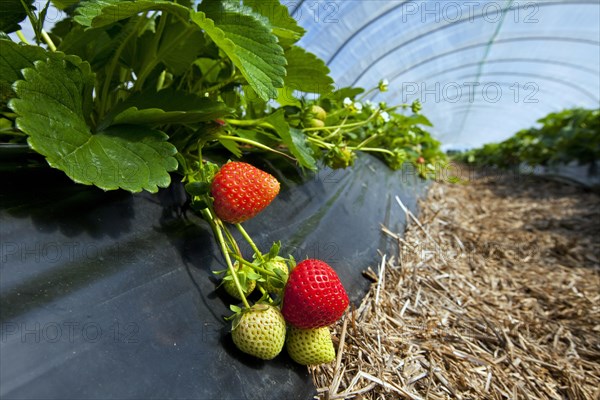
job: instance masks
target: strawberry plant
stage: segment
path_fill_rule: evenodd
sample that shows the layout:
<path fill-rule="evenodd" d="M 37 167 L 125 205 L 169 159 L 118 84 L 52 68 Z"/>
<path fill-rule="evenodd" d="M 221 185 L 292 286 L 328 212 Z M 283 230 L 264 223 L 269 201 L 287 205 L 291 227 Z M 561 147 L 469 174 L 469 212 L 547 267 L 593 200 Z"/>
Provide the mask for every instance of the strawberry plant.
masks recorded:
<path fill-rule="evenodd" d="M 240 224 L 260 214 L 279 193 L 279 182 L 272 175 L 238 159 L 248 155 L 270 154 L 292 160 L 301 170 L 317 170 L 320 161 L 333 168 L 351 167 L 358 151 L 376 153 L 394 169 L 406 162 L 431 164 L 442 158 L 438 144 L 423 128 L 430 125 L 417 104 L 390 106 L 363 101 L 369 92 L 388 90 L 386 80 L 368 92 L 355 88 L 336 89 L 325 62 L 296 44 L 305 32 L 279 2 L 206 0 L 197 5 L 187 0 L 117 0 L 51 1 L 65 15 L 48 33 L 42 28 L 49 4 L 37 11 L 32 1 L 5 0 L 0 18 L 0 151 L 38 152 L 50 167 L 59 169 L 75 182 L 108 190 L 146 191 L 154 193 L 172 184 L 173 177 L 185 185 L 192 210 L 202 217 L 211 228 L 227 268 L 222 272 L 222 287 L 234 298 L 232 340 L 242 351 L 264 359 L 273 358 L 282 350 L 287 322 L 300 328 L 321 329 L 310 333 L 292 333 L 291 353 L 303 363 L 330 362 L 332 350 L 326 327 L 340 318 L 348 305 L 348 297 L 335 272 L 322 261 L 306 260 L 296 266 L 294 258 L 279 255 L 280 243 L 276 243 L 264 254 Z M 35 44 L 29 43 L 18 29 L 27 18 L 35 31 Z M 250 258 L 241 251 L 232 229 L 253 249 Z M 315 356 L 302 355 L 315 339 L 318 350 Z M 252 305 L 249 296 L 259 297 Z"/>
<path fill-rule="evenodd" d="M 537 121 L 541 126 L 522 130 L 503 142 L 487 144 L 480 148 L 471 150 L 457 155 L 456 158 L 467 163 L 479 165 L 491 165 L 503 168 L 513 167 L 523 163 L 533 166 L 546 166 L 576 162 L 580 164 L 592 164 L 600 160 L 600 110 L 571 109 L 556 113 L 551 113 Z"/>

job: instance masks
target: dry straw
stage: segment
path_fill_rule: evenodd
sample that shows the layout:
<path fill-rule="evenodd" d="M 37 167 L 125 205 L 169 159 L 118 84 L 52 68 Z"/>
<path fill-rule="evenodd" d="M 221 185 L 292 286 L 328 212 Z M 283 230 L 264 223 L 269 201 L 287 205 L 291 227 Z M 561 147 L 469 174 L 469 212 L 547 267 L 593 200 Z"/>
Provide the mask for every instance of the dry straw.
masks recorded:
<path fill-rule="evenodd" d="M 398 202 L 412 222 L 404 239 L 383 227 L 383 232 L 398 242 L 399 252 L 394 255 L 383 255 L 376 272 L 370 269 L 364 275 L 375 283 L 359 306 L 333 328 L 339 355 L 334 363 L 310 368 L 320 399 L 600 399 L 600 389 L 600 197 L 576 187 L 530 178 L 506 176 L 479 176 L 467 185 L 433 184 L 418 219 Z"/>

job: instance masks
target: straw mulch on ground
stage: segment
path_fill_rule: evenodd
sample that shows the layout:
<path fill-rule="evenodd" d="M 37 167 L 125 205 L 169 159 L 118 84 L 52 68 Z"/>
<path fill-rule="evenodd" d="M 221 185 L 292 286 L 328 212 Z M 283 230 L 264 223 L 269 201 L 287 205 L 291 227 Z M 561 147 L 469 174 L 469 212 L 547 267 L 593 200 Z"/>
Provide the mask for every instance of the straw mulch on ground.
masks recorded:
<path fill-rule="evenodd" d="M 507 175 L 478 176 L 466 184 L 433 184 L 417 218 L 411 216 L 412 222 L 405 237 L 401 238 L 383 228 L 384 232 L 399 241 L 399 253 L 382 255 L 381 265 L 374 265 L 366 274 L 374 283 L 361 304 L 333 329 L 338 358 L 335 363 L 310 368 L 320 399 L 600 399 L 600 196 L 576 187 L 535 178 Z"/>

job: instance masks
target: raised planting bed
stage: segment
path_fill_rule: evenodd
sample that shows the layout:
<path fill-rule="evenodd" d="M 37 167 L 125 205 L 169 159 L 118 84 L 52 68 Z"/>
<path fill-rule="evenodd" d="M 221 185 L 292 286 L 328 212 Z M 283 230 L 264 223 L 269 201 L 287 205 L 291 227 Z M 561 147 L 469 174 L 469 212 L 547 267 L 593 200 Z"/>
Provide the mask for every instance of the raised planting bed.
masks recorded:
<path fill-rule="evenodd" d="M 6 399 L 136 399 L 147 398 L 242 399 L 308 399 L 316 392 L 306 368 L 293 362 L 285 352 L 267 363 L 235 350 L 229 332 L 230 324 L 222 318 L 230 314 L 227 299 L 211 271 L 224 269 L 223 260 L 207 224 L 187 208 L 184 188 L 177 184 L 154 195 L 146 193 L 104 192 L 94 187 L 73 184 L 62 172 L 46 168 L 24 168 L 3 176 L 0 217 L 1 251 L 0 288 L 1 304 L 0 398 Z M 282 255 L 292 254 L 297 260 L 315 256 L 329 263 L 337 271 L 353 303 L 357 306 L 370 285 L 361 272 L 378 263 L 377 250 L 387 251 L 388 239 L 381 232 L 381 223 L 394 232 L 403 232 L 406 224 L 405 215 L 394 200 L 396 195 L 415 213 L 417 200 L 428 186 L 409 169 L 393 172 L 372 156 L 361 155 L 353 169 L 341 170 L 322 169 L 319 173 L 304 177 L 290 172 L 290 166 L 273 165 L 266 159 L 250 161 L 276 175 L 283 185 L 279 196 L 260 216 L 244 225 L 259 247 L 267 250 L 274 240 L 282 240 Z"/>

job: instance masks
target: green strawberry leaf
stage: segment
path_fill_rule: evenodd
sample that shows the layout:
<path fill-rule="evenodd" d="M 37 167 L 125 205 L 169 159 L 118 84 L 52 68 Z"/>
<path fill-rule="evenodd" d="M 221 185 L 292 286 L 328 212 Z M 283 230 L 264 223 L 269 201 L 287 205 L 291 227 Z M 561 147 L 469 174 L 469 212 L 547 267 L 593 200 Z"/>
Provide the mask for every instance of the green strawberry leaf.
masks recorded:
<path fill-rule="evenodd" d="M 138 0 L 134 1 L 130 0 L 90 0 L 82 2 L 76 10 L 77 15 L 73 19 L 83 26 L 94 28 L 104 26 L 131 17 L 140 13 L 151 11 L 162 11 L 177 15 L 186 21 L 189 17 L 190 9 L 174 2 L 158 0 Z"/>
<path fill-rule="evenodd" d="M 297 21 L 292 17 L 290 15 L 287 7 L 278 1 L 252 0 L 245 0 L 244 4 L 252 8 L 257 13 L 265 17 L 269 20 L 272 27 L 272 32 L 279 38 L 279 42 L 285 49 L 298 41 L 306 33 L 305 29 L 298 25 Z"/>
<path fill-rule="evenodd" d="M 285 86 L 287 87 L 278 89 L 278 96 L 276 100 L 280 107 L 292 106 L 300 108 L 302 107 L 302 102 L 298 98 L 294 96 L 294 88 Z"/>
<path fill-rule="evenodd" d="M 323 94 L 332 92 L 334 89 L 334 80 L 329 76 L 330 70 L 322 60 L 315 55 L 298 46 L 293 46 L 285 51 L 285 55 L 288 62 L 287 73 L 285 80 L 285 86 L 290 89 L 297 90 L 308 93 L 316 93 Z"/>
<path fill-rule="evenodd" d="M 121 40 L 134 28 L 135 24 L 125 25 L 117 37 L 112 38 L 106 30 L 102 28 L 94 29 L 87 29 L 76 24 L 71 24 L 73 25 L 65 35 L 58 46 L 58 50 L 68 54 L 76 55 L 89 62 L 95 70 L 102 68 L 121 43 Z"/>
<path fill-rule="evenodd" d="M 344 87 L 326 95 L 325 98 L 332 99 L 332 100 L 341 102 L 347 97 L 353 99 L 365 91 L 363 88 Z"/>
<path fill-rule="evenodd" d="M 295 268 L 297 264 L 295 258 L 290 254 L 288 258 L 288 262 L 289 270 L 290 272 Z"/>
<path fill-rule="evenodd" d="M 424 115 L 420 114 L 415 114 L 408 117 L 409 122 L 413 125 L 417 125 L 419 124 L 432 127 L 433 125 Z"/>
<path fill-rule="evenodd" d="M 218 140 L 220 144 L 233 154 L 236 158 L 240 158 L 242 156 L 242 152 L 236 142 L 232 140 L 228 139 L 219 138 Z"/>
<path fill-rule="evenodd" d="M 159 22 L 146 23 L 141 29 L 138 24 L 139 17 L 131 18 L 121 31 L 126 32 L 128 25 L 132 24 L 138 36 L 134 41 L 127 37 L 128 42 L 124 52 L 120 58 L 120 62 L 124 65 L 130 66 L 134 71 L 137 77 L 144 79 L 154 71 L 161 72 L 165 70 L 175 76 L 180 76 L 191 68 L 195 60 L 203 53 L 207 51 L 208 40 L 203 33 L 197 26 L 170 16 L 164 13 L 158 18 Z"/>
<path fill-rule="evenodd" d="M 133 124 L 154 126 L 168 124 L 187 124 L 204 121 L 212 120 L 227 113 L 226 109 L 222 103 L 213 103 L 209 100 L 206 107 L 195 110 L 183 111 L 166 111 L 159 108 L 139 109 L 136 107 L 132 107 L 122 112 L 113 119 L 113 124 Z"/>
<path fill-rule="evenodd" d="M 286 272 L 281 269 L 276 267 L 274 270 L 273 270 L 280 279 L 287 279 L 288 275 L 287 272 Z"/>
<path fill-rule="evenodd" d="M 22 3 L 24 3 L 28 6 L 30 10 L 34 10 L 33 4 L 33 0 L 21 1 L 23 0 L 2 0 L 0 10 L 0 31 L 2 32 L 9 33 L 17 31 L 21 29 L 19 23 L 23 21 L 27 16 L 27 14 Z"/>
<path fill-rule="evenodd" d="M 248 279 L 253 280 L 261 280 L 262 278 L 262 276 L 253 271 L 250 271 L 246 273 Z"/>
<path fill-rule="evenodd" d="M 220 275 L 227 272 L 228 271 L 230 270 L 227 269 L 222 270 L 212 271 L 212 273 L 216 275 Z"/>
<path fill-rule="evenodd" d="M 200 196 L 211 193 L 210 192 L 210 184 L 206 182 L 190 182 L 185 185 L 185 189 L 188 194 L 195 196 Z"/>
<path fill-rule="evenodd" d="M 284 110 L 280 109 L 274 113 L 265 118 L 264 121 L 272 125 L 281 140 L 289 149 L 293 156 L 297 159 L 301 166 L 302 166 L 312 170 L 317 170 L 316 161 L 312 155 L 312 151 L 308 146 L 304 133 L 300 130 L 295 128 L 291 128 L 285 119 Z"/>
<path fill-rule="evenodd" d="M 316 162 L 313 156 L 313 150 L 308 146 L 304 132 L 300 129 L 290 127 L 290 133 L 292 144 L 290 148 L 292 152 L 298 160 L 301 160 L 300 164 L 305 167 L 312 170 L 317 170 Z M 286 142 L 287 138 L 283 141 Z"/>
<path fill-rule="evenodd" d="M 236 135 L 242 138 L 251 140 L 262 144 L 266 146 L 272 147 L 276 145 L 279 140 L 277 136 L 266 131 L 258 131 L 248 130 L 237 128 L 235 131 Z"/>
<path fill-rule="evenodd" d="M 9 40 L 0 40 L 0 99 L 3 103 L 15 95 L 11 85 L 16 81 L 22 78 L 21 69 L 33 66 L 34 61 L 46 59 L 50 53 L 38 46 L 21 45 Z"/>
<path fill-rule="evenodd" d="M 88 64 L 73 56 L 61 57 L 61 53 L 53 53 L 56 55 L 46 61 L 35 61 L 35 67 L 23 70 L 24 80 L 18 81 L 14 86 L 18 98 L 11 99 L 10 105 L 17 115 L 17 127 L 27 134 L 30 147 L 45 156 L 50 166 L 61 170 L 76 182 L 95 185 L 105 190 L 121 188 L 134 192 L 144 190 L 155 192 L 161 187 L 166 187 L 171 183 L 168 172 L 177 169 L 177 162 L 174 156 L 176 148 L 167 142 L 167 135 L 159 131 L 133 126 L 114 126 L 94 134 L 86 122 L 86 104 L 91 102 L 94 77 Z"/>
<path fill-rule="evenodd" d="M 243 272 L 238 272 L 237 275 L 238 281 L 243 292 L 245 293 L 248 289 L 247 283 L 248 281 L 245 272 L 241 271 Z"/>
<path fill-rule="evenodd" d="M 285 283 L 280 279 L 272 277 L 268 277 L 267 281 L 272 287 L 278 289 L 282 289 L 285 285 Z"/>
<path fill-rule="evenodd" d="M 196 25 L 191 25 L 178 21 L 176 22 L 167 24 L 162 33 L 161 43 L 156 52 L 162 61 L 174 75 L 180 75 L 187 71 L 202 52 L 206 45 L 205 37 Z M 181 40 L 180 37 L 185 37 L 185 40 Z"/>
<path fill-rule="evenodd" d="M 283 50 L 277 43 L 277 37 L 271 33 L 271 28 L 265 18 L 252 12 L 250 8 L 241 6 L 232 2 L 205 1 L 201 3 L 199 11 L 192 14 L 192 19 L 232 61 L 259 96 L 264 100 L 277 97 L 277 88 L 283 87 L 284 83 L 286 61 Z"/>
<path fill-rule="evenodd" d="M 52 0 L 52 3 L 56 8 L 60 10 L 64 10 L 80 2 L 80 0 Z"/>
<path fill-rule="evenodd" d="M 279 240 L 278 242 L 274 242 L 267 256 L 267 259 L 270 260 L 276 257 L 277 257 L 281 247 L 281 243 Z"/>
<path fill-rule="evenodd" d="M 137 92 L 115 106 L 99 126 L 103 127 L 116 124 L 134 124 L 156 126 L 167 124 L 189 124 L 206 121 L 210 121 L 230 114 L 234 111 L 227 107 L 224 103 L 211 100 L 191 93 L 169 88 L 157 92 L 153 91 Z"/>

